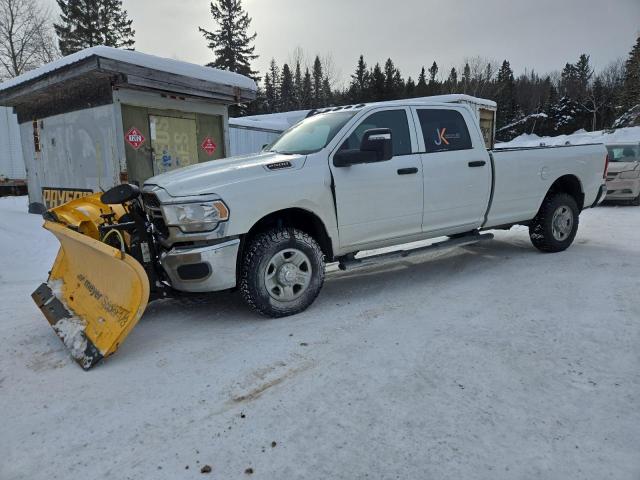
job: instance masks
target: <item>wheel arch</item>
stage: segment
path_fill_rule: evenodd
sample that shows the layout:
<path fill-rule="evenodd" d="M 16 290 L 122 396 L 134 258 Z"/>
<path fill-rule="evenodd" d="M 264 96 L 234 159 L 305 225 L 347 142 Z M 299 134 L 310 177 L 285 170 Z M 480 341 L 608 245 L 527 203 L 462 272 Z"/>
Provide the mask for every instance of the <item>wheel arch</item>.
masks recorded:
<path fill-rule="evenodd" d="M 550 195 L 558 193 L 564 193 L 570 195 L 575 199 L 580 212 L 584 207 L 585 196 L 582 184 L 578 177 L 572 174 L 567 174 L 560 177 L 553 182 L 543 200 L 549 197 Z"/>
<path fill-rule="evenodd" d="M 319 216 L 308 210 L 297 207 L 293 207 L 276 211 L 266 215 L 256 222 L 246 234 L 241 237 L 241 244 L 238 258 L 242 257 L 243 249 L 247 241 L 257 234 L 268 230 L 275 227 L 289 227 L 298 229 L 312 236 L 318 243 L 325 257 L 330 261 L 334 258 L 332 239 L 329 235 L 326 226 Z"/>

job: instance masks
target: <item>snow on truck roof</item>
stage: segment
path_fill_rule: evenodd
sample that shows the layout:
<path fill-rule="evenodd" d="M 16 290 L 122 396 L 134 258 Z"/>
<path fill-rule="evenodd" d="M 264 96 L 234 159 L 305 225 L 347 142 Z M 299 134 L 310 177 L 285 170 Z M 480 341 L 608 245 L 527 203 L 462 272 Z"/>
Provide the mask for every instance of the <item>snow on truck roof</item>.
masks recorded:
<path fill-rule="evenodd" d="M 232 87 L 236 87 L 255 92 L 257 88 L 255 82 L 251 79 L 242 75 L 226 71 L 173 59 L 164 58 L 136 51 L 124 50 L 103 46 L 96 46 L 78 52 L 42 66 L 10 80 L 0 83 L 0 91 L 7 90 L 39 78 L 92 57 L 98 57 L 160 71 L 224 85 Z"/>

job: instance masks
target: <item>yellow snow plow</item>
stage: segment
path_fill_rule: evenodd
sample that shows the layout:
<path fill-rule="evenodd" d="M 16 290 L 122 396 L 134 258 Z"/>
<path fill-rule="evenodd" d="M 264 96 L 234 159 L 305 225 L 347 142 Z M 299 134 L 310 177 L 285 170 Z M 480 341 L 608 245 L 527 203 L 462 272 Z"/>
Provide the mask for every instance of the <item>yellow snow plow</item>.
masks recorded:
<path fill-rule="evenodd" d="M 104 194 L 97 194 L 70 202 L 45 213 L 44 228 L 50 231 L 60 242 L 60 248 L 47 282 L 38 287 L 32 297 L 75 360 L 86 370 L 115 352 L 142 316 L 150 297 L 150 275 L 143 258 L 147 257 L 151 265 L 149 245 L 138 233 L 145 230 L 142 209 L 137 200 L 139 193 L 135 186 L 123 185 Z"/>

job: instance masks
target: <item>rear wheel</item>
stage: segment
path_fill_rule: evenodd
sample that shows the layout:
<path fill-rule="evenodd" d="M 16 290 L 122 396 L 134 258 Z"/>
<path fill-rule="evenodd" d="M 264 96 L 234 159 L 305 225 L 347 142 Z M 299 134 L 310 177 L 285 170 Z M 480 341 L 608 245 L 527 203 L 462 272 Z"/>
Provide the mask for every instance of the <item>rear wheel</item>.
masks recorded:
<path fill-rule="evenodd" d="M 277 228 L 258 235 L 249 241 L 245 251 L 241 266 L 240 291 L 247 304 L 260 314 L 276 318 L 292 315 L 302 312 L 312 304 L 321 290 L 324 280 L 324 263 L 323 254 L 318 244 L 310 235 L 297 229 Z"/>
<path fill-rule="evenodd" d="M 535 247 L 541 251 L 551 253 L 563 251 L 567 249 L 573 242 L 577 233 L 579 222 L 579 212 L 577 204 L 574 198 L 566 193 L 550 194 L 545 200 L 537 215 L 532 222 L 529 228 L 530 239 Z"/>

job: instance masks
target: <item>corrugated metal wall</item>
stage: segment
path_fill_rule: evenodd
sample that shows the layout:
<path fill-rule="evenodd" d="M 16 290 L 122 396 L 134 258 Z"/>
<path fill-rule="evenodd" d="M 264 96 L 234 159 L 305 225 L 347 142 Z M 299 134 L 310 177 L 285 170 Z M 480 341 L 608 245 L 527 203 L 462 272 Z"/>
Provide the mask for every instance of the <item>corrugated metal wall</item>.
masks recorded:
<path fill-rule="evenodd" d="M 0 175 L 12 179 L 26 179 L 25 165 L 22 154 L 19 129 L 16 115 L 13 114 L 10 108 L 0 107 Z"/>
<path fill-rule="evenodd" d="M 242 155 L 256 153 L 260 151 L 265 144 L 270 144 L 281 135 L 272 131 L 265 131 L 258 129 L 252 129 L 234 126 L 231 119 L 229 128 L 231 156 Z"/>

